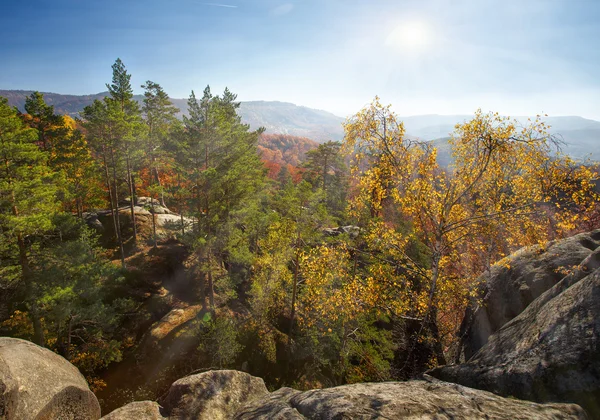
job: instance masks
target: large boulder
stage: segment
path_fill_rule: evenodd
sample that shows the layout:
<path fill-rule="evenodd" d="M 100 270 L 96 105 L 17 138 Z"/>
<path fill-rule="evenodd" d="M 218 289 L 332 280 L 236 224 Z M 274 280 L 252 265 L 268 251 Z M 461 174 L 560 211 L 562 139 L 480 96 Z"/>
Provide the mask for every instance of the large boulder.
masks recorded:
<path fill-rule="evenodd" d="M 133 402 L 126 405 L 113 411 L 100 420 L 161 420 L 167 419 L 161 413 L 162 408 L 158 403 L 151 401 L 140 401 L 136 402 Z"/>
<path fill-rule="evenodd" d="M 525 248 L 511 255 L 501 263 L 493 266 L 481 279 L 482 286 L 478 298 L 473 300 L 468 308 L 461 327 L 462 346 L 464 361 L 468 360 L 481 348 L 485 345 L 491 335 L 519 314 L 538 297 L 551 288 L 576 267 L 596 249 L 600 246 L 600 229 L 591 232 L 579 234 L 563 240 L 553 242 L 544 247 L 536 246 Z"/>
<path fill-rule="evenodd" d="M 437 368 L 429 373 L 445 381 L 455 382 L 471 387 L 488 390 L 498 394 L 536 401 L 556 401 L 575 402 L 582 406 L 595 418 L 600 418 L 600 248 L 584 260 L 579 267 L 532 303 L 520 314 L 491 336 L 488 341 L 467 363 Z"/>
<path fill-rule="evenodd" d="M 75 420 L 100 419 L 100 407 L 95 395 L 91 392 L 85 379 L 78 369 L 62 357 L 47 349 L 38 346 L 28 341 L 12 338 L 0 337 L 0 419 L 11 420 L 52 420 L 56 419 Z"/>
<path fill-rule="evenodd" d="M 248 404 L 238 410 L 234 419 L 242 420 L 261 419 L 299 419 L 372 419 L 376 418 L 393 419 L 531 419 L 586 419 L 585 413 L 579 406 L 572 404 L 539 404 L 500 397 L 488 392 L 471 389 L 458 385 L 439 381 L 425 376 L 424 380 L 414 380 L 405 382 L 364 383 L 302 392 L 283 388 L 261 399 Z"/>
<path fill-rule="evenodd" d="M 166 396 L 161 402 L 170 418 L 175 419 L 209 419 L 213 420 L 230 419 L 241 406 L 256 399 L 266 396 L 268 392 L 262 379 L 250 375 L 246 373 L 232 370 L 219 370 L 206 372 L 185 377 L 173 383 Z"/>

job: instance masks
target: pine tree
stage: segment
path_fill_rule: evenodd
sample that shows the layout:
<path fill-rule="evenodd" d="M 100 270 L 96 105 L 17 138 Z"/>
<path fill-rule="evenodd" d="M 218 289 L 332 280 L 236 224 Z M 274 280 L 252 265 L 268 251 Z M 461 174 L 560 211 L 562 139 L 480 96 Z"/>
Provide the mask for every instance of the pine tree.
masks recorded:
<path fill-rule="evenodd" d="M 234 213 L 242 207 L 245 201 L 256 194 L 265 183 L 265 171 L 257 152 L 258 137 L 262 130 L 250 131 L 249 126 L 242 123 L 237 111 L 239 104 L 236 100 L 236 96 L 226 89 L 222 97 L 213 97 L 208 85 L 201 100 L 197 100 L 193 91 L 188 102 L 189 116 L 183 118 L 186 131 L 184 153 L 180 154 L 181 165 L 187 171 L 193 192 L 191 205 L 197 221 L 197 233 L 196 250 L 203 264 L 204 278 L 203 282 L 207 287 L 210 308 L 214 311 L 214 290 L 213 267 L 218 265 L 221 252 L 226 246 L 225 234 L 220 234 L 227 230 Z"/>
<path fill-rule="evenodd" d="M 58 210 L 57 189 L 54 183 L 55 175 L 48 166 L 48 155 L 35 144 L 38 138 L 35 130 L 25 127 L 14 109 L 8 106 L 8 101 L 4 98 L 0 98 L 0 164 L 3 168 L 0 172 L 0 239 L 8 248 L 16 251 L 12 256 L 13 263 L 2 267 L 3 277 L 17 276 L 24 285 L 34 332 L 34 341 L 40 345 L 44 345 L 45 339 L 38 305 L 36 301 L 36 286 L 34 282 L 30 259 L 31 246 L 37 236 L 42 235 L 53 228 L 53 217 Z M 10 269 L 16 265 L 17 271 Z"/>
<path fill-rule="evenodd" d="M 303 178 L 310 182 L 313 186 L 321 188 L 325 192 L 328 208 L 333 213 L 339 215 L 343 212 L 346 203 L 347 181 L 346 183 L 347 169 L 341 151 L 342 144 L 339 142 L 329 141 L 320 145 L 315 149 L 311 150 L 306 153 L 306 160 L 303 166 L 308 170 L 303 174 Z"/>
<path fill-rule="evenodd" d="M 133 235 L 133 241 L 137 243 L 137 228 L 134 208 L 136 201 L 135 189 L 134 162 L 135 158 L 139 155 L 139 139 L 142 129 L 141 115 L 138 103 L 133 98 L 133 89 L 131 83 L 131 76 L 127 71 L 122 61 L 118 57 L 112 67 L 112 83 L 106 85 L 110 95 L 106 100 L 107 104 L 114 104 L 120 111 L 119 119 L 122 119 L 121 124 L 124 130 L 121 135 L 118 147 L 122 150 L 125 157 L 126 171 L 126 181 L 128 186 L 130 202 L 130 212 L 132 221 Z"/>
<path fill-rule="evenodd" d="M 85 120 L 83 124 L 86 130 L 91 147 L 101 158 L 106 186 L 109 197 L 109 202 L 112 216 L 115 235 L 119 248 L 122 266 L 125 267 L 125 255 L 122 236 L 118 203 L 119 199 L 119 178 L 117 174 L 122 169 L 120 164 L 119 155 L 122 139 L 126 135 L 128 128 L 124 120 L 118 102 L 106 99 L 103 101 L 95 100 L 93 104 L 85 107 L 82 114 Z"/>
<path fill-rule="evenodd" d="M 165 207 L 164 196 L 164 187 L 161 182 L 160 173 L 161 166 L 167 158 L 167 148 L 168 139 L 177 121 L 176 114 L 180 111 L 172 103 L 165 92 L 159 84 L 151 81 L 148 81 L 141 87 L 145 89 L 143 111 L 147 128 L 147 132 L 145 148 L 146 152 L 146 166 L 151 180 L 152 190 L 160 194 L 161 204 Z M 154 247 L 157 245 L 155 216 L 153 210 L 153 225 Z M 151 198 L 152 207 L 154 208 L 154 197 Z"/>
<path fill-rule="evenodd" d="M 44 96 L 40 92 L 34 91 L 25 101 L 25 109 L 27 114 L 23 115 L 24 121 L 31 127 L 37 130 L 40 148 L 45 151 L 51 151 L 53 140 L 57 135 L 57 129 L 64 125 L 63 117 L 54 113 L 54 107 L 45 103 Z"/>

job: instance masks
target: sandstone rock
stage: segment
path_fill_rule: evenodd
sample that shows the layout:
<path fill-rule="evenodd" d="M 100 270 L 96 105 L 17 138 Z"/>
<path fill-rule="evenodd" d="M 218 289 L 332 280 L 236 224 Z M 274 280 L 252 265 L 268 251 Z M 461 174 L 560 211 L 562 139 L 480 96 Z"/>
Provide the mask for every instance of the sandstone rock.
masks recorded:
<path fill-rule="evenodd" d="M 31 419 L 42 420 L 67 419 L 71 420 L 80 419 L 98 419 L 100 415 L 100 407 L 95 395 L 91 392 L 85 379 L 78 369 L 63 358 L 51 351 L 24 340 L 2 337 L 0 341 L 0 418 L 8 420 L 22 420 Z"/>
<path fill-rule="evenodd" d="M 160 201 L 157 199 L 152 198 L 148 197 L 142 197 L 144 196 L 140 197 L 137 197 L 137 205 L 146 206 L 144 205 L 149 205 L 149 206 L 153 204 L 156 205 L 160 205 Z"/>
<path fill-rule="evenodd" d="M 151 213 L 159 215 L 167 214 L 171 214 L 170 210 L 165 207 L 160 205 L 156 205 L 152 206 L 148 205 L 144 207 Z"/>
<path fill-rule="evenodd" d="M 519 315 L 490 337 L 488 342 L 466 364 L 442 367 L 432 370 L 431 374 L 441 379 L 480 389 L 485 389 L 501 395 L 537 401 L 561 401 L 578 403 L 595 418 L 600 418 L 600 267 L 589 273 L 591 268 L 600 266 L 600 249 L 590 255 L 582 266 L 535 300 Z"/>
<path fill-rule="evenodd" d="M 576 267 L 596 249 L 600 247 L 600 229 L 551 243 L 546 248 L 536 247 L 525 248 L 507 257 L 506 264 L 498 264 L 492 267 L 489 273 L 482 276 L 483 285 L 481 292 L 483 299 L 483 305 L 479 306 L 474 302 L 468 308 L 459 334 L 463 339 L 464 360 L 469 360 L 487 341 L 491 334 L 518 315 L 539 296 L 557 283 L 570 271 Z"/>
<path fill-rule="evenodd" d="M 250 375 L 242 372 L 230 370 L 221 370 L 217 371 L 210 371 L 185 377 L 173 383 L 162 403 L 170 417 L 174 419 L 209 419 L 213 420 L 230 419 L 241 406 L 253 400 L 268 395 L 267 390 L 262 379 Z"/>
<path fill-rule="evenodd" d="M 239 420 L 262 419 L 372 419 L 376 418 L 393 419 L 532 419 L 586 419 L 584 411 L 575 404 L 539 404 L 500 397 L 485 391 L 476 390 L 426 377 L 424 380 L 415 380 L 404 382 L 368 383 L 348 385 L 333 388 L 301 392 L 283 388 L 262 399 L 248 404 L 238 410 L 235 418 Z"/>
<path fill-rule="evenodd" d="M 158 348 L 159 348 L 163 340 L 184 324 L 195 318 L 197 314 L 201 311 L 202 307 L 201 305 L 195 305 L 185 308 L 177 308 L 170 311 L 152 326 L 144 336 L 141 341 L 139 353 L 142 355 L 149 353 Z"/>
<path fill-rule="evenodd" d="M 281 388 L 265 397 L 243 406 L 236 414 L 235 420 L 265 419 L 282 420 L 296 420 L 305 419 L 305 417 L 299 413 L 297 409 L 292 407 L 290 403 L 291 398 L 303 392 L 288 388 Z"/>
<path fill-rule="evenodd" d="M 118 409 L 113 411 L 100 420 L 161 420 L 167 419 L 161 415 L 161 409 L 162 409 L 158 403 L 150 401 L 139 401 L 130 403 Z"/>
<path fill-rule="evenodd" d="M 151 214 L 150 212 L 143 207 L 139 206 L 134 206 L 134 212 L 136 216 L 142 215 L 146 216 L 150 216 Z"/>

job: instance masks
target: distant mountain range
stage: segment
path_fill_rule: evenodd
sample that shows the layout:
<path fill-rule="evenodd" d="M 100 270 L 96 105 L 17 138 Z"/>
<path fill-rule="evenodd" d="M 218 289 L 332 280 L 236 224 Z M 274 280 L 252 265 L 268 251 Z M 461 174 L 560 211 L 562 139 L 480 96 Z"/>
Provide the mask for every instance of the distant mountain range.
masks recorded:
<path fill-rule="evenodd" d="M 267 133 L 276 134 L 285 134 L 313 139 L 319 142 L 330 140 L 341 140 L 343 136 L 343 130 L 341 125 L 344 119 L 328 112 L 278 101 L 248 101 L 241 103 L 239 113 L 243 121 L 248 124 L 254 129 L 265 127 Z M 90 95 L 67 95 L 43 92 L 46 102 L 54 106 L 57 113 L 74 116 L 78 115 L 84 107 L 91 104 L 94 100 L 103 98 L 108 95 L 108 91 Z M 0 90 L 0 95 L 7 98 L 11 106 L 15 106 L 24 111 L 25 99 L 34 91 L 16 90 Z M 181 114 L 187 114 L 187 99 L 179 99 L 171 98 L 172 103 L 181 110 Z M 141 95 L 135 95 L 134 99 L 141 103 L 145 97 Z"/>
<path fill-rule="evenodd" d="M 249 101 L 241 103 L 239 113 L 243 121 L 255 129 L 262 126 L 271 134 L 284 134 L 309 138 L 321 142 L 329 140 L 341 140 L 344 136 L 342 125 L 344 118 L 325 111 L 277 101 Z M 562 116 L 558 117 L 548 117 L 544 119 L 551 127 L 550 132 L 557 135 L 565 144 L 563 151 L 578 159 L 592 158 L 594 160 L 600 160 L 600 122 L 576 116 Z M 441 147 L 440 154 L 445 153 L 446 140 L 456 124 L 471 119 L 472 115 L 421 115 L 401 118 L 404 122 L 407 135 L 425 140 L 433 140 Z M 47 103 L 54 105 L 56 112 L 75 116 L 87 105 L 106 96 L 107 92 L 90 95 L 66 95 L 51 93 L 43 93 Z M 0 90 L 0 95 L 8 98 L 9 104 L 23 110 L 25 99 L 33 91 L 13 90 Z M 187 99 L 172 99 L 173 103 L 182 110 L 182 114 L 187 113 Z M 528 117 L 515 117 L 525 125 Z M 143 95 L 136 95 L 135 99 L 141 102 Z"/>

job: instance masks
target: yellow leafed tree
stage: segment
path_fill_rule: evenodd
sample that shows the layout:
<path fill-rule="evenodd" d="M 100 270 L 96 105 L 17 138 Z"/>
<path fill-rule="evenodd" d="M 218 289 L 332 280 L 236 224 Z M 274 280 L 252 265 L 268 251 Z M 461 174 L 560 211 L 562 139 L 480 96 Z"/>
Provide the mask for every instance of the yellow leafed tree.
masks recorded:
<path fill-rule="evenodd" d="M 383 106 L 377 98 L 345 123 L 345 150 L 350 155 L 355 194 L 350 207 L 355 217 L 368 215 L 371 244 L 377 246 L 383 241 L 389 254 L 405 264 L 406 270 L 395 283 L 398 289 L 390 299 L 406 298 L 408 278 L 427 284 L 426 290 L 420 287 L 411 299 L 412 312 L 419 315 L 436 340 L 437 363 L 444 363 L 442 337 L 450 335 L 456 327 L 476 278 L 490 265 L 518 247 L 539 243 L 574 230 L 594 203 L 593 180 L 597 175 L 587 168 L 558 153 L 554 139 L 548 133 L 548 128 L 540 117 L 523 127 L 515 120 L 492 113 L 487 114 L 477 111 L 472 120 L 456 126 L 449 143 L 452 151 L 453 163 L 447 168 L 440 167 L 436 158 L 436 150 L 431 143 L 406 138 L 403 124 L 388 106 Z M 426 265 L 413 260 L 406 248 L 411 242 L 390 223 L 389 213 L 393 213 L 411 226 L 410 234 L 427 247 L 428 255 Z M 404 308 L 401 303 L 389 307 Z"/>

